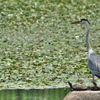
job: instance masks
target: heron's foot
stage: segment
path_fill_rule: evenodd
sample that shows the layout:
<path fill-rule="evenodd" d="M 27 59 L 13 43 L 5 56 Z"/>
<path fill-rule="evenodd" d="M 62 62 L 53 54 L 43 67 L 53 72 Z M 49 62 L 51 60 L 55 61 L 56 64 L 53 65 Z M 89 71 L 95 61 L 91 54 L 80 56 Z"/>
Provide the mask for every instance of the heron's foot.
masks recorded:
<path fill-rule="evenodd" d="M 93 82 L 93 87 L 91 87 L 91 90 L 100 90 L 100 87 L 98 87 L 96 82 L 93 81 L 92 84 Z"/>

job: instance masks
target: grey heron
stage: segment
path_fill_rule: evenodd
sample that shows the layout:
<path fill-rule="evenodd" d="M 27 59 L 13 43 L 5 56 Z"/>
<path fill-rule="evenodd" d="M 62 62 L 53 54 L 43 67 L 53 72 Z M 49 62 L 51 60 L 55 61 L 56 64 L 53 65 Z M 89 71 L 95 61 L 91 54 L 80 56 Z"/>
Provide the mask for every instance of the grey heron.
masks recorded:
<path fill-rule="evenodd" d="M 81 24 L 85 24 L 86 26 L 87 31 L 86 32 L 86 45 L 88 53 L 88 66 L 92 74 L 92 80 L 94 83 L 94 76 L 98 76 L 96 77 L 100 78 L 100 56 L 97 55 L 92 49 L 90 45 L 89 39 L 90 27 L 90 22 L 86 19 L 82 19 L 79 21 L 73 22 L 70 24 L 76 24 L 80 23 Z"/>

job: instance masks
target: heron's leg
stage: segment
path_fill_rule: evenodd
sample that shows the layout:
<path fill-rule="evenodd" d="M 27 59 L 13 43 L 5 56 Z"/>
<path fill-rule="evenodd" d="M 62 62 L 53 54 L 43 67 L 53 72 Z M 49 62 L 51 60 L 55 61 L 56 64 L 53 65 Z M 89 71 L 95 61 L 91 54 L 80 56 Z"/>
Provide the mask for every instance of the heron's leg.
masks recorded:
<path fill-rule="evenodd" d="M 92 90 L 100 90 L 100 87 L 98 87 L 96 82 L 93 82 L 94 87 L 92 87 Z"/>
<path fill-rule="evenodd" d="M 94 89 L 94 90 L 98 90 L 99 88 L 94 80 L 94 75 L 92 74 L 93 81 Z"/>
<path fill-rule="evenodd" d="M 94 87 L 97 88 L 98 87 L 96 83 L 97 82 L 93 82 Z"/>
<path fill-rule="evenodd" d="M 94 83 L 94 75 L 92 73 L 92 80 Z"/>

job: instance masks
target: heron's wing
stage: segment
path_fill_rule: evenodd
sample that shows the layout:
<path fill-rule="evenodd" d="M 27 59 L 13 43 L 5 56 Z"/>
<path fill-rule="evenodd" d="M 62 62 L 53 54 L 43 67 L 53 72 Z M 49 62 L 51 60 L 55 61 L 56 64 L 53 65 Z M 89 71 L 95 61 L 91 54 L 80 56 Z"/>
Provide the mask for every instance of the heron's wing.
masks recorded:
<path fill-rule="evenodd" d="M 88 66 L 92 73 L 93 74 L 99 77 L 100 77 L 100 57 L 93 52 L 93 53 L 90 54 L 88 58 Z"/>

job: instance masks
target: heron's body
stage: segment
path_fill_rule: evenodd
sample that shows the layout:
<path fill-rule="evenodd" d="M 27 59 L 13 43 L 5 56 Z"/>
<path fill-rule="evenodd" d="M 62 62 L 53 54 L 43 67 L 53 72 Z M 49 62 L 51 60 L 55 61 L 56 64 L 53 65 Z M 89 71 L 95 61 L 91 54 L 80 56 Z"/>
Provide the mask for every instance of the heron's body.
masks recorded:
<path fill-rule="evenodd" d="M 92 49 L 90 45 L 89 39 L 90 25 L 89 21 L 85 19 L 81 19 L 81 21 L 73 22 L 72 24 L 80 23 L 85 24 L 87 29 L 86 36 L 86 45 L 88 52 L 88 66 L 93 76 L 93 82 L 94 80 L 94 75 L 98 77 L 99 79 L 100 77 L 100 56 L 97 55 Z"/>
<path fill-rule="evenodd" d="M 100 78 L 100 57 L 93 52 L 92 53 L 88 55 L 88 66 L 92 74 Z"/>

